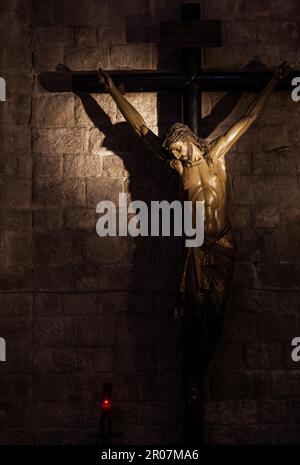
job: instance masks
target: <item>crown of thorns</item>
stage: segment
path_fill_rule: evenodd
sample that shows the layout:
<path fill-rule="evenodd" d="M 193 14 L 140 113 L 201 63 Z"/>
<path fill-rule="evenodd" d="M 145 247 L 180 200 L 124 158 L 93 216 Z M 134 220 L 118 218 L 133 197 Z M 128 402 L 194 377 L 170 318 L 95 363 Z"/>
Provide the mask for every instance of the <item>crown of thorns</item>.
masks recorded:
<path fill-rule="evenodd" d="M 170 145 L 180 140 L 180 141 L 185 142 L 185 141 L 194 143 L 204 154 L 205 157 L 209 152 L 209 143 L 204 139 L 197 137 L 191 130 L 187 125 L 180 123 L 174 123 L 166 132 L 164 137 L 163 144 L 163 148 L 169 149 Z"/>

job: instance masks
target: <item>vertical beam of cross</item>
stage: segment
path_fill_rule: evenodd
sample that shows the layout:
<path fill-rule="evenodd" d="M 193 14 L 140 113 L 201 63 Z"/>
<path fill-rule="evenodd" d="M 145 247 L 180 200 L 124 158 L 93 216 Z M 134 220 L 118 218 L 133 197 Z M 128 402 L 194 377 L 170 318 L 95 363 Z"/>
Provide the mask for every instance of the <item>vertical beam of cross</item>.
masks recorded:
<path fill-rule="evenodd" d="M 202 104 L 201 99 L 201 93 L 197 84 L 192 82 L 192 83 L 184 88 L 182 92 L 182 118 L 184 123 L 197 135 L 199 135 L 199 128 L 200 130 Z M 182 57 L 183 73 L 191 80 L 201 73 L 201 48 L 190 47 L 188 48 L 183 48 L 182 53 Z M 201 20 L 201 15 L 200 4 L 193 3 L 181 4 L 181 20 L 186 21 Z"/>

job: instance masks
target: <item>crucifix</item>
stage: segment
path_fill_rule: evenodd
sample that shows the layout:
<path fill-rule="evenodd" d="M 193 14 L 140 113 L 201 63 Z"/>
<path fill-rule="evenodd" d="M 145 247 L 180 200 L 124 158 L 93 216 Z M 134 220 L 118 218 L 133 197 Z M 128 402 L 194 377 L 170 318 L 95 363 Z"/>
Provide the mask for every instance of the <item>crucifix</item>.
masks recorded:
<path fill-rule="evenodd" d="M 204 376 L 221 335 L 224 311 L 230 289 L 235 260 L 236 248 L 226 210 L 226 173 L 225 156 L 234 144 L 250 127 L 262 111 L 269 95 L 274 89 L 292 90 L 285 77 L 293 78 L 299 74 L 283 64 L 273 73 L 268 71 L 258 72 L 209 72 L 201 70 L 201 47 L 221 46 L 221 21 L 200 21 L 200 4 L 191 3 L 181 5 L 181 21 L 160 23 L 160 33 L 162 45 L 183 48 L 182 73 L 175 73 L 156 71 L 132 71 L 128 72 L 110 71 L 109 75 L 103 71 L 79 72 L 45 72 L 39 76 L 40 83 L 48 91 L 68 91 L 80 94 L 108 92 L 115 101 L 123 115 L 137 134 L 149 145 L 153 152 L 175 172 L 187 200 L 204 203 L 205 219 L 205 236 L 203 246 L 187 248 L 178 298 L 174 314 L 175 318 L 183 317 L 183 376 L 184 414 L 183 425 L 184 441 L 185 445 L 199 445 L 203 439 L 202 389 Z M 233 91 L 261 91 L 242 118 L 222 136 L 211 142 L 201 138 L 201 91 Z M 165 92 L 181 93 L 182 99 L 182 122 L 173 124 L 162 140 L 151 131 L 142 117 L 124 97 L 124 92 Z"/>

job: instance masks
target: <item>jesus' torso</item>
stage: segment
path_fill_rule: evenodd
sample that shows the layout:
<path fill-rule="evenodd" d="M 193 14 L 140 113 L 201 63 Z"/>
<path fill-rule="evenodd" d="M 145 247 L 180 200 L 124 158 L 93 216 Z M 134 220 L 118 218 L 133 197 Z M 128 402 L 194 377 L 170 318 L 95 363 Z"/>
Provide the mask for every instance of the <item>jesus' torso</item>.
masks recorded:
<path fill-rule="evenodd" d="M 203 157 L 188 167 L 185 166 L 181 177 L 182 185 L 185 195 L 185 199 L 193 202 L 194 206 L 196 201 L 204 201 L 205 216 L 204 223 L 204 230 L 206 235 L 218 233 L 224 226 L 227 220 L 226 209 L 226 173 L 224 156 L 208 164 Z"/>

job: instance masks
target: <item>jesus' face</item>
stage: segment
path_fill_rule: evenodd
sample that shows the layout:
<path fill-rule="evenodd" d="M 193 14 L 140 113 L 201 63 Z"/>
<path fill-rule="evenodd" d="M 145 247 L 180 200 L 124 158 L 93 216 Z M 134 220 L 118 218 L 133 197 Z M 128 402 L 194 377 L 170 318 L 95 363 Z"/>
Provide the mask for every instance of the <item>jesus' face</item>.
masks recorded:
<path fill-rule="evenodd" d="M 169 150 L 171 151 L 175 158 L 182 160 L 192 160 L 193 152 L 193 144 L 190 142 L 178 140 L 169 146 Z"/>

